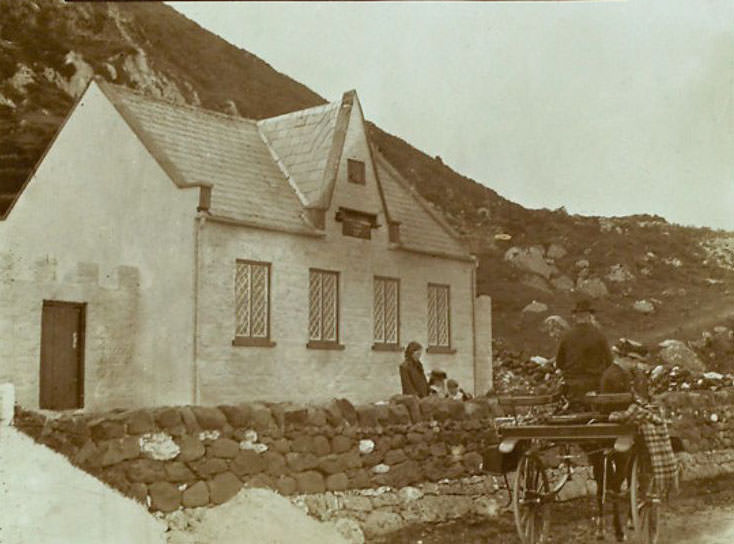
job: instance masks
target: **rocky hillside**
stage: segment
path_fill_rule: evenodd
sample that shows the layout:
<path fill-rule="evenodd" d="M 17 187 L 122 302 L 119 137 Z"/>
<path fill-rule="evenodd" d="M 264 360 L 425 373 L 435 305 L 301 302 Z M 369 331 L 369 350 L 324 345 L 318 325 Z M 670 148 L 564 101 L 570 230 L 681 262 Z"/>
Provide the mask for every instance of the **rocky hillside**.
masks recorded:
<path fill-rule="evenodd" d="M 599 319 L 612 336 L 626 336 L 652 342 L 671 336 L 698 338 L 702 329 L 718 324 L 734 311 L 734 235 L 671 225 L 658 216 L 602 218 L 569 215 L 563 210 L 528 210 L 499 196 L 496 192 L 455 172 L 438 157 L 429 157 L 401 139 L 370 125 L 371 136 L 378 147 L 432 205 L 442 212 L 480 256 L 479 291 L 494 297 L 494 332 L 515 349 L 549 355 L 557 342 L 548 332 L 547 318 L 556 313 L 566 317 L 579 293 L 595 298 Z M 258 119 L 322 103 L 324 99 L 255 56 L 220 39 L 161 3 L 64 3 L 60 0 L 0 0 L 0 209 L 2 213 L 35 164 L 89 78 L 94 74 L 163 98 Z M 483 182 L 492 185 L 491 173 Z"/>

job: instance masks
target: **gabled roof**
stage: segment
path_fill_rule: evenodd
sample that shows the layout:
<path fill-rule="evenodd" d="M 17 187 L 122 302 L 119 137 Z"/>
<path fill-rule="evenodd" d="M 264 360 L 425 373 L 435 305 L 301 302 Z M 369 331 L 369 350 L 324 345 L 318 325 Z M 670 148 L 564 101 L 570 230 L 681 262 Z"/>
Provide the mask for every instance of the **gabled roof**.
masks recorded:
<path fill-rule="evenodd" d="M 316 232 L 302 217 L 304 208 L 260 136 L 256 122 L 238 117 L 225 115 L 195 107 L 179 105 L 148 97 L 120 86 L 99 82 L 100 87 L 150 152 L 174 181 L 187 184 L 209 183 L 213 185 L 209 210 L 211 214 L 268 228 L 309 232 Z"/>
<path fill-rule="evenodd" d="M 210 215 L 221 220 L 262 228 L 316 236 L 324 234 L 307 219 L 305 208 L 329 208 L 351 110 L 357 98 L 354 91 L 345 92 L 340 101 L 260 121 L 251 120 L 149 97 L 127 88 L 95 79 L 96 83 L 151 155 L 179 188 L 198 186 L 211 191 L 207 204 Z M 400 249 L 468 260 L 470 254 L 448 225 L 410 186 L 394 167 L 370 146 L 379 191 L 387 221 L 400 223 Z"/>

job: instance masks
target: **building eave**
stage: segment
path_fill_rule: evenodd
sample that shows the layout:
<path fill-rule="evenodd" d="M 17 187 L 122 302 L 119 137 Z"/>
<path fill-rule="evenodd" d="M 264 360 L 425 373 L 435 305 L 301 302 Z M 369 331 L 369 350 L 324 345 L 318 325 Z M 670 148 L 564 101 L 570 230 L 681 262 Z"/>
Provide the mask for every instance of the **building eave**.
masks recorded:
<path fill-rule="evenodd" d="M 427 250 L 413 247 L 400 243 L 390 243 L 389 249 L 398 251 L 402 251 L 410 253 L 423 255 L 438 258 L 458 261 L 476 264 L 476 257 L 469 254 L 457 254 L 445 252 Z"/>
<path fill-rule="evenodd" d="M 239 227 L 255 229 L 296 235 L 314 238 L 323 238 L 326 232 L 305 228 L 300 229 L 295 227 L 279 226 L 265 223 L 254 220 L 250 220 L 238 219 L 216 214 L 207 213 L 199 215 L 207 221 Z"/>

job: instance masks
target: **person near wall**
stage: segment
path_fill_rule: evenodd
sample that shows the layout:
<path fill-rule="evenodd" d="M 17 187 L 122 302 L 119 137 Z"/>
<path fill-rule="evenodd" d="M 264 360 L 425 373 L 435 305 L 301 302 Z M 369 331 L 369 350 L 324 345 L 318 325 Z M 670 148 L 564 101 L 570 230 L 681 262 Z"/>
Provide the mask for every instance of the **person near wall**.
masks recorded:
<path fill-rule="evenodd" d="M 629 365 L 624 361 L 615 358 L 603 373 L 600 380 L 599 393 L 627 393 L 632 391 L 633 381 L 631 370 Z"/>
<path fill-rule="evenodd" d="M 422 346 L 417 342 L 411 341 L 406 348 L 404 360 L 399 369 L 403 394 L 408 395 L 414 395 L 420 398 L 428 396 L 429 392 L 429 388 L 424 369 L 420 359 L 422 352 Z"/>
<path fill-rule="evenodd" d="M 556 358 L 556 366 L 562 372 L 566 385 L 566 393 L 572 409 L 584 409 L 584 397 L 586 393 L 598 390 L 603 373 L 613 362 L 613 357 L 608 341 L 596 325 L 594 317 L 595 311 L 587 298 L 578 301 L 573 311 L 575 325 L 564 335 L 560 342 Z"/>
<path fill-rule="evenodd" d="M 634 389 L 635 383 L 633 375 L 634 368 L 628 359 L 623 359 L 615 358 L 603 373 L 600 379 L 599 393 L 605 394 L 634 393 Z M 617 404 L 606 405 L 605 410 L 609 412 L 626 409 L 629 404 L 629 401 L 622 401 Z"/>
<path fill-rule="evenodd" d="M 447 394 L 448 398 L 455 400 L 459 400 L 464 401 L 471 399 L 471 395 L 467 394 L 459 385 L 457 381 L 453 379 L 449 379 L 447 382 Z"/>
<path fill-rule="evenodd" d="M 431 370 L 428 383 L 429 389 L 429 395 L 441 398 L 445 398 L 448 396 L 446 382 L 447 375 L 445 371 L 441 370 Z"/>
<path fill-rule="evenodd" d="M 631 393 L 635 402 L 646 403 L 652 401 L 649 389 L 649 384 L 645 369 L 638 364 L 633 357 L 626 357 L 622 358 L 616 358 L 610 366 L 606 369 L 602 375 L 599 390 L 600 393 Z M 623 411 L 629 406 L 630 402 L 621 402 L 618 404 L 609 405 L 605 408 L 610 411 Z"/>

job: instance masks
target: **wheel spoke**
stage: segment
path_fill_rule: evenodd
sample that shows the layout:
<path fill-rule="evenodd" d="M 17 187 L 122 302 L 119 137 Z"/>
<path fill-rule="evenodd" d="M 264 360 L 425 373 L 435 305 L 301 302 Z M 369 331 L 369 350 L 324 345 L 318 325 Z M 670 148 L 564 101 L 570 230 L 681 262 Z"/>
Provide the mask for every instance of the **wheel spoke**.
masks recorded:
<path fill-rule="evenodd" d="M 634 460 L 629 476 L 630 500 L 630 507 L 636 540 L 640 544 L 657 544 L 659 532 L 659 505 L 654 493 L 654 483 L 651 468 L 638 454 Z"/>
<path fill-rule="evenodd" d="M 523 544 L 534 544 L 545 541 L 549 518 L 547 514 L 549 505 L 543 498 L 548 492 L 549 486 L 544 467 L 538 458 L 532 454 L 525 454 L 519 464 L 515 478 L 513 502 L 517 530 Z"/>
<path fill-rule="evenodd" d="M 525 523 L 526 537 L 529 542 L 533 543 L 533 533 L 534 517 L 531 510 L 528 509 L 526 518 Z"/>

